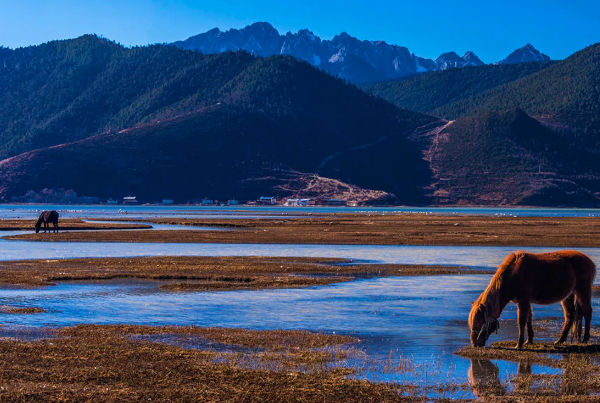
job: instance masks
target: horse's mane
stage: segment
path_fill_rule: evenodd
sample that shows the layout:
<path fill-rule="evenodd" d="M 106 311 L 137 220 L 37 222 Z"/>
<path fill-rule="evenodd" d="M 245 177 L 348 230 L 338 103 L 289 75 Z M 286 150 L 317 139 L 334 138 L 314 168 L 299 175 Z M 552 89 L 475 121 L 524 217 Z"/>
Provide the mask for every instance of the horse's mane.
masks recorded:
<path fill-rule="evenodd" d="M 519 251 L 518 252 L 509 254 L 498 268 L 488 286 L 474 303 L 471 313 L 469 316 L 469 327 L 472 327 L 475 314 L 483 304 L 485 308 L 487 318 L 493 319 L 497 319 L 500 315 L 504 307 L 501 304 L 501 292 L 502 286 L 505 280 L 505 276 L 509 267 L 524 256 L 525 252 Z"/>

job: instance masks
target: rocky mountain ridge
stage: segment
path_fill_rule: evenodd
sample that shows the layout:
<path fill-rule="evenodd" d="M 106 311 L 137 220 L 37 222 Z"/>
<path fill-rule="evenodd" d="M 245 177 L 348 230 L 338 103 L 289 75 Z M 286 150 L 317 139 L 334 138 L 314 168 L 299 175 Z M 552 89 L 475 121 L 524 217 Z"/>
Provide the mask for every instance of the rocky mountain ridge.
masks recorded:
<path fill-rule="evenodd" d="M 406 47 L 388 44 L 384 41 L 374 41 L 360 40 L 344 32 L 336 36 L 331 40 L 323 40 L 307 29 L 282 35 L 269 23 L 259 22 L 239 30 L 233 29 L 222 31 L 216 28 L 209 31 L 172 44 L 183 49 L 194 50 L 209 54 L 222 52 L 243 50 L 258 56 L 290 55 L 355 83 L 393 79 L 423 72 L 441 70 L 452 67 L 460 67 L 484 64 L 473 52 L 467 52 L 462 58 L 452 52 L 444 54 L 437 61 L 419 57 L 409 51 Z"/>
<path fill-rule="evenodd" d="M 266 22 L 258 22 L 244 28 L 225 31 L 215 28 L 209 31 L 171 44 L 177 47 L 209 54 L 242 50 L 258 56 L 289 55 L 357 84 L 396 79 L 420 73 L 472 66 L 480 66 L 485 64 L 474 52 L 468 51 L 462 57 L 454 52 L 446 52 L 434 60 L 418 56 L 410 52 L 406 47 L 390 44 L 382 40 L 372 41 L 358 39 L 344 32 L 329 40 L 323 40 L 308 29 L 302 29 L 295 33 L 289 32 L 284 35 L 280 34 L 272 25 Z M 543 60 L 547 57 L 528 44 L 523 48 L 527 55 L 512 55 L 498 63 L 514 63 L 520 56 L 524 61 L 536 60 L 532 54 Z"/>
<path fill-rule="evenodd" d="M 506 58 L 496 63 L 497 64 L 512 64 L 532 62 L 540 62 L 547 61 L 551 60 L 550 57 L 542 53 L 530 44 L 529 43 L 522 47 L 518 49 L 513 52 Z"/>

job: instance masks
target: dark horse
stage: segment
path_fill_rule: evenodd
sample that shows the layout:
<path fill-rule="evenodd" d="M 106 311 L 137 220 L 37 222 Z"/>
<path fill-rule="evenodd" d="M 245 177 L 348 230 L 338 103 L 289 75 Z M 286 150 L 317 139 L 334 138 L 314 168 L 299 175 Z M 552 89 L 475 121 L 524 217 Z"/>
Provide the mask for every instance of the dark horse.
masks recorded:
<path fill-rule="evenodd" d="M 54 232 L 58 232 L 58 225 L 59 215 L 57 211 L 51 210 L 53 211 L 44 211 L 40 214 L 39 218 L 36 223 L 35 228 L 36 233 L 39 233 L 42 224 L 44 224 L 44 234 L 49 228 L 49 224 L 51 223 L 53 224 Z"/>
<path fill-rule="evenodd" d="M 572 326 L 579 342 L 581 335 L 581 320 L 585 318 L 585 331 L 583 342 L 588 342 L 590 335 L 590 323 L 592 315 L 591 298 L 596 269 L 595 265 L 588 256 L 576 251 L 563 251 L 539 254 L 533 254 L 520 251 L 509 255 L 499 267 L 487 288 L 473 304 L 468 321 L 471 332 L 471 342 L 474 347 L 484 346 L 490 335 L 499 328 L 498 319 L 506 305 L 511 301 L 517 304 L 518 312 L 519 339 L 516 348 L 522 348 L 525 336 L 525 326 L 527 326 L 528 343 L 533 343 L 533 335 L 531 303 L 547 305 L 558 302 L 562 303 L 565 320 L 561 336 L 555 343 L 559 344 L 565 341 Z"/>

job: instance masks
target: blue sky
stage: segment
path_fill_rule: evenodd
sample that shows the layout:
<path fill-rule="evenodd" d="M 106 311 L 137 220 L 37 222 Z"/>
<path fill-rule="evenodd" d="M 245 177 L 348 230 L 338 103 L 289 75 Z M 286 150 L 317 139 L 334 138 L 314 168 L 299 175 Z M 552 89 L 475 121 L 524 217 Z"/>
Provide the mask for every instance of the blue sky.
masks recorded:
<path fill-rule="evenodd" d="M 480 1 L 450 0 L 409 1 L 299 0 L 292 1 L 248 0 L 118 0 L 0 0 L 0 44 L 12 48 L 42 43 L 50 40 L 72 38 L 87 33 L 96 33 L 126 45 L 142 45 L 180 40 L 218 26 L 222 29 L 239 28 L 257 21 L 269 21 L 282 33 L 307 28 L 326 40 L 344 31 L 361 39 L 384 40 L 391 43 L 405 46 L 418 55 L 433 58 L 444 52 L 453 50 L 460 54 L 472 49 L 485 62 L 493 62 L 503 58 L 513 50 L 529 42 L 553 58 L 563 58 L 589 45 L 600 41 L 600 2 L 584 0 L 559 1 L 555 0 L 526 0 Z"/>

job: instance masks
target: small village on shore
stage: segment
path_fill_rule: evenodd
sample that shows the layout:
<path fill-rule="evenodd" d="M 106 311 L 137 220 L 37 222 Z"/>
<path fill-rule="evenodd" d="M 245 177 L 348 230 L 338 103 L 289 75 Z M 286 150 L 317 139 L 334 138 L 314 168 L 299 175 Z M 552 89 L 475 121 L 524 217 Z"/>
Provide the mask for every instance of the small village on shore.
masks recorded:
<path fill-rule="evenodd" d="M 255 200 L 250 200 L 242 201 L 235 199 L 230 199 L 223 201 L 208 198 L 204 198 L 195 203 L 184 203 L 187 205 L 192 204 L 202 206 L 236 206 L 240 205 L 249 206 L 286 206 L 290 207 L 317 206 L 332 206 L 341 207 L 358 205 L 357 201 L 350 201 L 343 199 L 337 199 L 321 197 L 309 198 L 287 198 L 279 199 L 274 196 L 263 196 Z M 141 203 L 136 196 L 125 196 L 120 200 L 111 198 L 105 201 L 106 204 L 113 205 L 123 204 L 124 205 L 175 205 L 174 200 L 166 198 L 157 203 Z M 102 203 L 98 198 L 97 203 Z"/>

